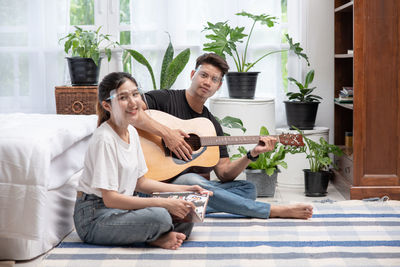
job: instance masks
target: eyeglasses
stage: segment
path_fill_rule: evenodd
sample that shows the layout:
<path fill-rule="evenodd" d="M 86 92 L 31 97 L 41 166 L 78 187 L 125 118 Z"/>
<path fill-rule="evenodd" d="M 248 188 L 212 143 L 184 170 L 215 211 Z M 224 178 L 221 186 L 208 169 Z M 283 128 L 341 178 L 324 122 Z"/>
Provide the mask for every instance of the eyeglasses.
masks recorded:
<path fill-rule="evenodd" d="M 130 98 L 135 99 L 140 96 L 140 89 L 138 88 L 134 88 L 129 90 L 124 90 L 118 93 L 117 94 L 117 89 L 115 89 L 111 90 L 110 95 L 111 96 L 107 98 L 106 101 L 111 100 L 115 98 L 117 98 L 118 101 L 128 101 Z"/>
<path fill-rule="evenodd" d="M 219 84 L 221 82 L 223 78 L 221 77 L 215 76 L 211 76 L 211 78 L 212 83 L 217 84 Z M 200 70 L 197 71 L 199 75 L 202 79 L 208 79 L 210 76 L 208 73 Z"/>

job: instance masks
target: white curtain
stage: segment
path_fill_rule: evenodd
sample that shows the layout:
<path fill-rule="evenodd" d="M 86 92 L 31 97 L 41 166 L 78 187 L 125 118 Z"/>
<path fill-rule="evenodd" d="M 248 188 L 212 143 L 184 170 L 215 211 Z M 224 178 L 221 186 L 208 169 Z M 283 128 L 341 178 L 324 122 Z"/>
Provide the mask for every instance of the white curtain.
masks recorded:
<path fill-rule="evenodd" d="M 171 39 L 177 54 L 184 49 L 189 47 L 191 51 L 190 61 L 176 82 L 173 88 L 187 88 L 190 82 L 189 75 L 195 64 L 195 59 L 203 52 L 203 44 L 209 41 L 205 38 L 206 32 L 201 32 L 208 21 L 214 23 L 229 20 L 230 26 L 246 26 L 245 33 L 249 33 L 252 20 L 247 18 L 233 15 L 243 10 L 255 14 L 266 13 L 280 18 L 280 0 L 255 0 L 251 1 L 229 0 L 204 0 L 200 1 L 194 0 L 133 0 L 132 40 L 133 48 L 145 54 L 156 72 L 155 77 L 159 79 L 159 73 L 163 55 L 168 43 L 168 37 L 167 32 L 171 35 Z M 250 46 L 249 57 L 250 61 L 269 49 L 277 47 L 280 43 L 279 26 L 265 31 L 265 25 L 257 25 L 253 33 Z M 273 80 L 279 79 L 280 68 L 279 63 L 280 57 L 271 56 L 255 66 L 254 71 L 262 71 L 259 82 L 258 95 L 266 95 L 273 90 Z M 134 63 L 134 74 L 151 90 L 151 81 L 147 72 L 142 66 Z M 231 58 L 227 58 L 232 71 L 235 71 L 235 66 Z M 227 95 L 225 84 L 220 93 Z"/>
<path fill-rule="evenodd" d="M 0 112 L 55 113 L 54 86 L 65 84 L 69 80 L 62 45 L 57 42 L 69 29 L 69 0 L 0 0 Z M 203 52 L 203 44 L 208 41 L 202 31 L 207 22 L 229 21 L 232 26 L 246 26 L 245 33 L 249 32 L 252 20 L 234 15 L 242 10 L 255 14 L 264 13 L 281 18 L 281 0 L 131 0 L 132 48 L 144 54 L 152 66 L 159 87 L 159 74 L 163 55 L 168 43 L 168 31 L 175 49 L 175 56 L 185 48 L 191 48 L 191 56 L 189 62 L 172 88 L 186 88 L 190 85 L 189 74 L 195 64 L 195 59 Z M 295 0 L 288 0 L 288 24 L 280 22 L 274 27 L 265 30 L 266 26 L 257 24 L 250 43 L 248 57 L 251 62 L 268 51 L 281 49 L 281 27 L 287 27 L 290 34 L 296 42 L 301 41 L 302 4 Z M 284 97 L 281 69 L 281 54 L 276 54 L 267 57 L 255 65 L 252 71 L 260 71 L 255 97 L 271 97 L 275 99 L 276 115 L 276 126 L 285 125 L 283 101 Z M 151 90 L 153 86 L 146 68 L 135 62 L 133 74 L 141 83 L 145 90 Z M 291 54 L 288 61 L 289 76 L 298 77 L 304 64 Z M 225 83 L 215 97 L 228 95 Z M 236 69 L 231 58 L 227 58 L 232 71 Z M 117 71 L 117 67 L 108 71 Z M 243 50 L 244 44 L 239 47 Z M 301 44 L 306 49 L 306 44 Z"/>
<path fill-rule="evenodd" d="M 257 23 L 252 35 L 248 51 L 249 62 L 253 61 L 267 52 L 281 49 L 281 27 L 289 26 L 281 23 L 281 0 L 252 0 L 246 1 L 238 0 L 132 0 L 132 48 L 144 54 L 153 68 L 158 86 L 159 86 L 159 73 L 164 52 L 168 44 L 168 36 L 166 32 L 170 34 L 175 51 L 175 56 L 184 49 L 190 47 L 191 55 L 189 62 L 173 86 L 174 89 L 186 89 L 190 83 L 190 72 L 194 67 L 196 58 L 203 53 L 203 44 L 209 41 L 205 38 L 206 32 L 201 32 L 208 21 L 214 23 L 229 20 L 230 26 L 245 26 L 245 33 L 249 33 L 252 23 L 251 19 L 235 15 L 235 13 L 245 11 L 255 14 L 265 13 L 279 18 L 279 23 L 272 28 Z M 256 92 L 256 97 L 271 97 L 281 102 L 276 103 L 277 115 L 277 126 L 283 124 L 284 116 L 282 100 L 284 96 L 281 68 L 281 54 L 277 53 L 267 57 L 255 65 L 252 71 L 260 71 Z M 135 62 L 133 73 L 147 91 L 152 89 L 152 83 L 149 75 L 145 67 Z M 225 82 L 215 97 L 228 95 Z M 236 71 L 234 61 L 228 56 L 227 60 L 232 71 Z M 292 54 L 289 58 L 289 63 L 299 61 Z M 298 28 L 290 30 L 292 35 Z M 245 43 L 239 47 L 243 51 Z M 293 68 L 289 68 L 291 73 Z"/>
<path fill-rule="evenodd" d="M 58 40 L 67 30 L 68 5 L 67 0 L 0 0 L 0 113 L 16 112 L 37 113 L 55 113 L 54 86 L 64 84 L 64 74 L 65 60 L 62 46 L 58 44 Z"/>

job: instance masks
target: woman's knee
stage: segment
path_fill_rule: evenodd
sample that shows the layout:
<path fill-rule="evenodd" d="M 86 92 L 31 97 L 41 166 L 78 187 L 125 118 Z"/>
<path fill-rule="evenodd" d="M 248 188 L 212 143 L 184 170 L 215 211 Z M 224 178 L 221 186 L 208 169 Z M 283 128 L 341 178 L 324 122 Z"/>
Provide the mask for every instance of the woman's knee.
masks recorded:
<path fill-rule="evenodd" d="M 158 224 L 162 225 L 163 224 L 168 225 L 168 227 L 171 227 L 173 225 L 171 216 L 167 210 L 167 209 L 160 207 L 150 207 L 146 209 L 146 213 L 147 221 L 152 224 Z"/>

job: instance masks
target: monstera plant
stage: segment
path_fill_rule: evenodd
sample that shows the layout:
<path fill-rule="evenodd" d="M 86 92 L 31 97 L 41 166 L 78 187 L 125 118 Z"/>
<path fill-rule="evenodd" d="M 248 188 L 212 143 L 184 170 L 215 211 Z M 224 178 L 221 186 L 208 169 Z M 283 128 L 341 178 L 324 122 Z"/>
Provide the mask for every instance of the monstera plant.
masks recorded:
<path fill-rule="evenodd" d="M 235 98 L 253 98 L 257 80 L 258 72 L 250 72 L 251 69 L 260 61 L 270 55 L 287 51 L 292 51 L 299 57 L 304 58 L 309 65 L 307 54 L 303 53 L 299 43 L 294 43 L 287 33 L 285 37 L 289 45 L 288 49 L 280 49 L 266 52 L 261 56 L 252 62 L 249 61 L 248 56 L 248 50 L 253 32 L 256 23 L 260 23 L 268 28 L 274 27 L 275 23 L 277 23 L 277 18 L 266 14 L 255 15 L 244 11 L 241 12 L 234 15 L 250 18 L 253 22 L 249 34 L 244 33 L 245 27 L 231 27 L 228 23 L 228 21 L 214 23 L 208 22 L 203 31 L 211 32 L 206 35 L 206 37 L 210 42 L 205 43 L 203 50 L 213 52 L 224 58 L 230 56 L 235 63 L 237 72 L 228 72 L 227 77 L 228 89 L 230 97 Z M 245 47 L 243 52 L 241 53 L 238 48 L 238 44 L 243 42 L 245 40 Z"/>

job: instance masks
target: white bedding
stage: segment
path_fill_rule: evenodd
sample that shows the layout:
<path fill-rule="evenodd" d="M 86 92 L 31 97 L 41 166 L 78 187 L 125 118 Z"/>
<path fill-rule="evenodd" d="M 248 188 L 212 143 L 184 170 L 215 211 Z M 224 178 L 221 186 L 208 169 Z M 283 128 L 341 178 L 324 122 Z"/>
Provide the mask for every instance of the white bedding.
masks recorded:
<path fill-rule="evenodd" d="M 0 238 L 14 238 L 32 240 L 41 240 L 45 232 L 45 222 L 47 218 L 43 216 L 48 208 L 48 191 L 56 190 L 64 185 L 74 173 L 78 172 L 83 166 L 83 160 L 90 137 L 96 126 L 97 115 L 66 115 L 44 114 L 0 114 Z"/>

